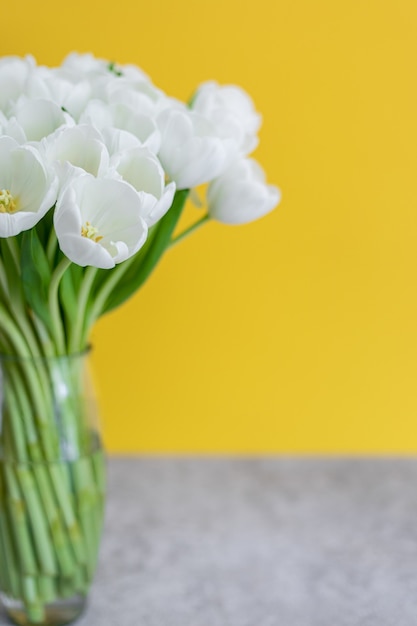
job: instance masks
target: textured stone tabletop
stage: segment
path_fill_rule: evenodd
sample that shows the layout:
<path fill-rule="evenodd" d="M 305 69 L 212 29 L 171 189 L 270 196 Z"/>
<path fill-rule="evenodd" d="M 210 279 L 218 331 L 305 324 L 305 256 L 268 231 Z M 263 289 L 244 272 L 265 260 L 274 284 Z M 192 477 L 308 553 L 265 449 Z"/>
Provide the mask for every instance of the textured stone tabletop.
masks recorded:
<path fill-rule="evenodd" d="M 417 622 L 417 459 L 267 458 L 263 459 L 191 458 L 162 458 L 113 458 L 109 463 L 109 494 L 106 524 L 99 569 L 87 612 L 77 626 L 415 626 Z"/>

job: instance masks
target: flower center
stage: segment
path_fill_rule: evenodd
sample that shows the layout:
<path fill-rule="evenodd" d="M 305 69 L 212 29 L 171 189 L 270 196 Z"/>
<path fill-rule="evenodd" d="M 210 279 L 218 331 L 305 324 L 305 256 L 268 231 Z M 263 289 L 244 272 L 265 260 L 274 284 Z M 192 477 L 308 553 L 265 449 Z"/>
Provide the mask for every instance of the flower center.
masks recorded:
<path fill-rule="evenodd" d="M 88 238 L 97 243 L 101 240 L 103 239 L 103 237 L 98 235 L 98 229 L 91 225 L 90 221 L 86 221 L 84 226 L 82 226 L 81 231 L 81 235 L 84 237 Z"/>
<path fill-rule="evenodd" d="M 12 195 L 9 190 L 5 189 L 0 189 L 0 213 L 13 213 L 17 211 L 17 201 Z"/>

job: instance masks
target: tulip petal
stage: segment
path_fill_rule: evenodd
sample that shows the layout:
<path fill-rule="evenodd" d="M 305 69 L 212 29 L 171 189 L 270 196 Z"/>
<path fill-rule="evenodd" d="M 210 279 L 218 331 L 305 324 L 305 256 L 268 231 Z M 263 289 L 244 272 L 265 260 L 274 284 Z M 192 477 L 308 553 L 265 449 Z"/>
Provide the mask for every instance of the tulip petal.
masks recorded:
<path fill-rule="evenodd" d="M 0 237 L 7 237 L 16 235 L 34 226 L 54 204 L 56 200 L 58 182 L 56 177 L 46 166 L 42 161 L 40 154 L 33 146 L 20 146 L 13 139 L 6 137 L 0 137 L 0 190 L 8 192 L 13 200 L 14 206 L 12 211 L 6 207 L 0 213 Z"/>
<path fill-rule="evenodd" d="M 57 131 L 47 139 L 46 144 L 47 155 L 51 161 L 68 162 L 77 167 L 81 168 L 85 171 L 97 176 L 102 174 L 107 170 L 109 163 L 109 154 L 99 132 L 89 125 L 79 125 L 77 126 L 64 128 Z"/>
<path fill-rule="evenodd" d="M 79 265 L 90 265 L 104 269 L 108 269 L 116 264 L 125 260 L 137 252 L 147 239 L 147 226 L 140 214 L 140 200 L 136 191 L 128 184 L 122 181 L 110 179 L 97 179 L 89 174 L 80 175 L 78 171 L 73 171 L 70 179 L 65 183 L 63 192 L 58 200 L 54 218 L 54 223 L 60 247 L 70 260 Z"/>
<path fill-rule="evenodd" d="M 24 99 L 17 104 L 15 114 L 17 120 L 22 127 L 29 141 L 38 141 L 50 134 L 63 125 L 67 124 L 68 120 L 59 106 L 50 100 L 40 99 Z"/>
<path fill-rule="evenodd" d="M 241 159 L 224 174 L 209 185 L 207 193 L 208 209 L 210 216 L 217 221 L 227 224 L 243 224 L 257 219 L 268 213 L 279 203 L 281 196 L 280 190 L 272 185 L 267 185 L 264 181 L 264 172 L 257 162 L 251 159 Z"/>
<path fill-rule="evenodd" d="M 210 122 L 201 116 L 191 112 L 184 107 L 183 109 L 176 108 L 164 110 L 157 119 L 161 131 L 162 141 L 160 150 L 158 154 L 160 161 L 172 180 L 176 181 L 177 189 L 191 188 L 210 181 L 223 173 L 229 164 L 234 155 L 236 145 L 229 139 L 223 139 L 217 136 Z"/>

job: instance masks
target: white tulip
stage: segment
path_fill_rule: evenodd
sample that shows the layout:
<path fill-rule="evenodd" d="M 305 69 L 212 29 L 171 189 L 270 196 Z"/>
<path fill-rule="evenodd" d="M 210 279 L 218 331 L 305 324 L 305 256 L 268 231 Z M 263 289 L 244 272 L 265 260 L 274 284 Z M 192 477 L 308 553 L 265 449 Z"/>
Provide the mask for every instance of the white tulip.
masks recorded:
<path fill-rule="evenodd" d="M 63 68 L 39 68 L 39 73 L 42 77 L 47 93 L 46 97 L 54 102 L 66 111 L 77 121 L 92 97 L 92 83 L 78 72 Z"/>
<path fill-rule="evenodd" d="M 161 146 L 158 156 L 165 170 L 171 179 L 175 181 L 178 189 L 184 189 L 194 187 L 209 181 L 220 175 L 229 164 L 233 150 L 233 145 L 229 139 L 223 139 L 219 138 L 210 122 L 201 116 L 188 110 L 185 106 L 181 107 L 176 106 L 165 110 L 156 119 L 161 132 Z"/>
<path fill-rule="evenodd" d="M 125 78 L 119 78 L 121 79 L 109 82 L 107 86 L 107 98 L 109 103 L 126 105 L 136 112 L 150 117 L 154 117 L 167 106 L 168 99 L 166 95 L 149 81 L 141 80 L 132 81 Z"/>
<path fill-rule="evenodd" d="M 0 59 L 0 109 L 7 112 L 10 105 L 14 103 L 21 95 L 26 93 L 26 86 L 28 78 L 35 64 L 34 59 L 29 56 L 23 59 L 16 56 L 7 56 Z"/>
<path fill-rule="evenodd" d="M 115 123 L 115 127 L 130 132 L 138 137 L 142 145 L 147 147 L 156 154 L 159 150 L 161 141 L 160 132 L 154 120 L 148 115 L 139 113 L 125 104 L 118 103 L 111 105 L 111 108 Z"/>
<path fill-rule="evenodd" d="M 120 65 L 105 59 L 97 58 L 90 53 L 83 54 L 71 53 L 64 60 L 62 65 L 65 69 L 69 69 L 85 75 L 87 74 L 91 77 L 98 76 L 99 74 L 108 75 L 113 79 L 117 79 L 123 77 L 129 78 L 132 80 L 149 80 L 149 77 L 138 67 L 132 64 Z"/>
<path fill-rule="evenodd" d="M 165 173 L 157 157 L 146 148 L 138 148 L 127 150 L 120 154 L 113 157 L 112 164 L 118 174 L 135 188 L 141 198 L 142 206 L 142 210 L 141 214 L 149 227 L 155 224 L 171 207 L 175 191 L 175 183 L 171 183 L 165 186 Z"/>
<path fill-rule="evenodd" d="M 94 57 L 91 53 L 87 53 L 81 54 L 74 52 L 68 55 L 61 64 L 63 68 L 77 72 L 84 75 L 90 73 L 107 73 L 108 69 L 109 61 L 99 58 Z"/>
<path fill-rule="evenodd" d="M 276 186 L 266 184 L 264 172 L 258 163 L 252 159 L 241 159 L 227 170 L 224 174 L 210 184 L 207 192 L 208 210 L 211 217 L 216 220 L 228 224 L 243 224 L 257 219 L 268 213 L 279 203 L 281 196 L 280 190 Z"/>
<path fill-rule="evenodd" d="M 48 91 L 39 74 L 33 57 L 29 56 L 22 58 L 11 56 L 0 58 L 0 109 L 9 115 L 14 103 L 23 95 L 36 98 L 40 98 L 47 97 Z"/>
<path fill-rule="evenodd" d="M 100 131 L 105 128 L 114 126 L 114 115 L 109 105 L 98 98 L 94 98 L 89 101 L 83 112 L 80 116 L 79 121 L 80 124 L 88 124 L 92 125 Z"/>
<path fill-rule="evenodd" d="M 102 131 L 107 128 L 115 128 L 127 131 L 134 135 L 139 139 L 140 145 L 148 147 L 151 151 L 155 153 L 159 150 L 161 139 L 159 130 L 154 120 L 149 116 L 138 113 L 133 109 L 127 105 L 118 103 L 114 104 L 108 104 L 100 100 L 96 99 L 90 102 L 83 113 L 80 117 L 80 123 L 85 123 L 94 125 L 98 130 Z"/>
<path fill-rule="evenodd" d="M 236 143 L 238 151 L 243 155 L 247 155 L 255 149 L 258 143 L 257 133 L 261 124 L 261 116 L 255 111 L 253 103 L 250 97 L 242 88 L 232 85 L 221 86 L 213 80 L 200 85 L 192 100 L 192 109 L 212 122 L 219 136 L 233 139 Z"/>
<path fill-rule="evenodd" d="M 26 143 L 26 136 L 24 130 L 14 117 L 7 119 L 0 110 L 0 135 L 5 135 L 14 139 L 17 143 L 22 144 Z"/>
<path fill-rule="evenodd" d="M 44 144 L 47 156 L 52 163 L 56 162 L 61 163 L 67 162 L 86 171 L 96 176 L 101 176 L 107 171 L 109 164 L 109 156 L 108 151 L 99 132 L 89 125 L 79 125 L 72 127 L 66 127 L 58 130 L 47 138 Z"/>
<path fill-rule="evenodd" d="M 43 138 L 46 137 L 62 126 L 74 124 L 74 120 L 55 103 L 50 100 L 44 99 L 33 99 L 21 97 L 16 104 L 14 111 L 14 115 L 24 131 L 28 141 L 39 141 Z"/>
<path fill-rule="evenodd" d="M 57 194 L 58 182 L 52 171 L 46 166 L 37 150 L 32 146 L 19 146 L 15 140 L 9 137 L 0 137 L 0 237 L 11 237 L 31 228 L 38 222 L 55 203 Z"/>
<path fill-rule="evenodd" d="M 109 269 L 135 254 L 147 240 L 147 224 L 141 216 L 141 201 L 135 190 L 128 184 L 122 181 L 107 179 L 97 179 L 89 174 L 80 175 L 76 173 L 65 185 L 58 199 L 54 215 L 54 225 L 61 250 L 73 262 L 81 266 L 92 266 L 104 269 Z"/>
<path fill-rule="evenodd" d="M 140 140 L 134 135 L 128 131 L 123 130 L 112 127 L 106 127 L 101 130 L 102 137 L 110 155 L 114 155 L 117 153 L 137 147 L 141 146 Z"/>

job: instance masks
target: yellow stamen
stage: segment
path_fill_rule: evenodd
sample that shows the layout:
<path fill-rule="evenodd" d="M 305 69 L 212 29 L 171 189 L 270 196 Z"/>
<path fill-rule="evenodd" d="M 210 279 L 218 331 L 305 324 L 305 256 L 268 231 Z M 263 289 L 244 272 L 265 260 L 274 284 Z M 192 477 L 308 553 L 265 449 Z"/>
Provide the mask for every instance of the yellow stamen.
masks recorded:
<path fill-rule="evenodd" d="M 13 213 L 18 210 L 17 203 L 17 199 L 13 197 L 10 191 L 6 189 L 0 189 L 0 213 Z"/>
<path fill-rule="evenodd" d="M 98 229 L 93 226 L 92 226 L 90 222 L 86 221 L 84 226 L 81 227 L 81 235 L 84 237 L 88 238 L 97 243 L 101 240 L 103 239 L 103 237 L 98 235 L 97 236 L 98 230 Z"/>

